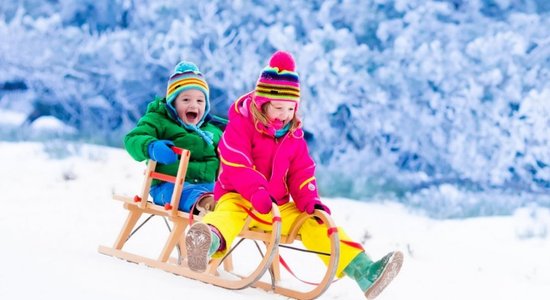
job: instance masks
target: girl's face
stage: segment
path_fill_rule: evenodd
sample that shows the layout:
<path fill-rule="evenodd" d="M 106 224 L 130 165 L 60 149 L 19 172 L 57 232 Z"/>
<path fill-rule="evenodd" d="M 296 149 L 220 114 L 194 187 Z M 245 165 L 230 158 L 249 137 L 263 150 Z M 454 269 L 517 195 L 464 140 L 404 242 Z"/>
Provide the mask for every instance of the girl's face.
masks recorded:
<path fill-rule="evenodd" d="M 277 127 L 281 128 L 288 124 L 294 117 L 296 104 L 295 102 L 287 101 L 270 101 L 267 105 L 266 114 L 269 120 Z"/>
<path fill-rule="evenodd" d="M 193 89 L 189 89 L 191 90 L 186 90 L 180 93 L 174 101 L 174 106 L 179 117 L 184 123 L 192 125 L 197 125 L 202 118 L 204 114 L 206 106 L 205 95 L 201 91 Z"/>

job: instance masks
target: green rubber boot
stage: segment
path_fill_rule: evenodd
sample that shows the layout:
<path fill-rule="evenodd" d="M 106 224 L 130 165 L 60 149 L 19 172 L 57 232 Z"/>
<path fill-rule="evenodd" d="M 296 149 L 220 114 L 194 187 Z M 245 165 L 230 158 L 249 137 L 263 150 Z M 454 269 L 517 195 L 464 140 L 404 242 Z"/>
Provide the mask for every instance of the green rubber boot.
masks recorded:
<path fill-rule="evenodd" d="M 380 294 L 389 283 L 393 280 L 400 270 L 403 260 L 403 256 L 401 252 L 397 251 L 395 252 L 391 252 L 378 261 L 374 262 L 363 252 L 356 256 L 348 266 L 344 269 L 344 273 L 355 280 L 365 295 L 367 299 L 373 299 Z"/>
<path fill-rule="evenodd" d="M 216 252 L 219 250 L 220 246 L 221 243 L 220 238 L 217 234 L 212 231 L 211 232 L 211 242 L 210 247 L 208 253 L 208 257 L 210 257 Z"/>

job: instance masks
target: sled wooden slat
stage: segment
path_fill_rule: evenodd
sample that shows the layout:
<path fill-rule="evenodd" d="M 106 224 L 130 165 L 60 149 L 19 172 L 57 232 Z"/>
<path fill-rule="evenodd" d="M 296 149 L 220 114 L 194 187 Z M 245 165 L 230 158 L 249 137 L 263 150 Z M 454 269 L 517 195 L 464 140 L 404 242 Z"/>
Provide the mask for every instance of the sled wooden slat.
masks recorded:
<path fill-rule="evenodd" d="M 181 196 L 181 192 L 183 189 L 184 180 L 186 175 L 187 170 L 190 156 L 190 152 L 187 150 L 182 150 L 180 162 L 178 168 L 174 190 L 172 195 L 171 204 L 171 215 L 177 215 L 179 211 L 178 209 Z"/>
<path fill-rule="evenodd" d="M 141 208 L 145 208 L 148 202 L 149 193 L 153 178 L 150 176 L 152 172 L 154 172 L 157 162 L 155 161 L 149 160 L 148 163 L 147 170 L 146 168 L 145 173 L 142 191 L 140 196 L 141 200 L 142 201 L 138 204 Z"/>
<path fill-rule="evenodd" d="M 128 215 L 122 229 L 117 238 L 113 247 L 115 249 L 122 249 L 123 246 L 128 239 L 133 228 L 134 228 L 142 214 L 141 212 L 137 211 L 129 211 Z"/>
<path fill-rule="evenodd" d="M 242 275 L 238 265 L 234 265 L 232 250 L 239 246 L 235 244 L 226 257 L 219 259 L 211 259 L 206 271 L 202 273 L 195 272 L 187 267 L 185 240 L 185 231 L 191 222 L 199 220 L 202 218 L 178 210 L 179 203 L 189 161 L 190 154 L 188 150 L 172 147 L 173 151 L 181 155 L 176 177 L 155 173 L 156 161 L 149 161 L 145 170 L 142 188 L 138 197 L 132 197 L 120 195 L 113 195 L 113 199 L 122 202 L 124 208 L 128 213 L 121 229 L 112 247 L 99 246 L 98 251 L 103 254 L 115 257 L 132 262 L 146 265 L 189 278 L 229 289 L 241 289 L 252 286 L 297 299 L 312 299 L 321 295 L 328 287 L 334 278 L 338 262 L 339 246 L 338 234 L 335 230 L 331 233 L 331 250 L 329 262 L 324 276 L 321 282 L 310 290 L 305 292 L 279 286 L 281 275 L 279 259 L 279 244 L 292 244 L 300 240 L 299 229 L 305 221 L 312 217 L 304 213 L 297 218 L 288 235 L 281 237 L 281 224 L 280 213 L 277 205 L 273 203 L 272 210 L 273 223 L 271 231 L 266 232 L 255 228 L 248 228 L 252 218 L 249 216 L 239 237 L 258 242 L 263 245 L 264 251 L 260 255 L 259 262 L 254 269 Z M 145 215 L 162 216 L 172 224 L 170 232 L 156 259 L 123 250 L 127 241 L 134 231 L 138 221 Z M 174 191 L 169 205 L 163 206 L 157 205 L 149 200 L 149 193 L 153 179 L 164 180 L 175 183 Z M 316 210 L 314 216 L 327 227 L 327 231 L 335 227 L 331 217 L 323 211 Z M 260 280 L 269 269 L 272 282 L 264 282 Z M 176 259 L 171 255 L 177 247 L 180 255 Z M 224 271 L 227 275 L 221 276 Z"/>
<path fill-rule="evenodd" d="M 143 213 L 152 214 L 169 217 L 179 217 L 189 219 L 189 214 L 178 210 L 175 216 L 172 215 L 171 210 L 167 210 L 162 206 L 156 205 L 150 202 L 142 208 L 140 204 L 135 203 L 132 197 L 121 195 L 113 195 L 113 199 L 120 201 L 124 203 L 124 208 L 128 210 L 142 210 Z M 202 218 L 199 216 L 192 217 L 196 220 L 200 220 Z"/>
<path fill-rule="evenodd" d="M 254 282 L 258 281 L 269 268 L 277 251 L 280 235 L 280 222 L 274 222 L 273 232 L 269 233 L 270 237 L 266 251 L 265 257 L 253 272 L 246 276 L 242 277 L 238 280 L 229 280 L 216 276 L 217 272 L 208 271 L 204 273 L 198 273 L 191 270 L 186 266 L 169 263 L 169 257 L 163 257 L 166 253 L 170 254 L 173 250 L 175 245 L 174 241 L 180 242 L 181 238 L 176 239 L 171 233 L 160 257 L 157 260 L 124 251 L 119 248 L 102 246 L 98 247 L 99 252 L 106 255 L 113 256 L 129 261 L 140 264 L 145 264 L 152 267 L 159 268 L 172 273 L 230 289 L 242 289 L 251 286 Z M 212 260 L 208 267 L 211 271 L 213 266 L 217 267 L 220 263 L 220 259 L 216 260 Z M 224 261 L 224 265 L 228 271 L 232 268 L 232 262 L 226 258 Z M 275 216 L 280 216 L 276 205 L 274 204 L 272 209 Z M 188 223 L 179 226 L 187 226 Z M 173 234 L 177 230 L 172 230 Z M 169 248 L 168 252 L 165 251 Z"/>
<path fill-rule="evenodd" d="M 163 262 L 142 256 L 119 250 L 113 249 L 108 247 L 100 246 L 99 251 L 100 253 L 119 258 L 128 261 L 140 264 L 144 264 L 148 266 L 160 269 L 192 279 L 198 280 L 207 283 L 234 290 L 242 289 L 250 286 L 259 279 L 262 275 L 254 274 L 249 277 L 239 280 L 229 281 L 213 275 L 207 272 L 199 273 L 193 271 L 186 267 L 169 263 Z"/>

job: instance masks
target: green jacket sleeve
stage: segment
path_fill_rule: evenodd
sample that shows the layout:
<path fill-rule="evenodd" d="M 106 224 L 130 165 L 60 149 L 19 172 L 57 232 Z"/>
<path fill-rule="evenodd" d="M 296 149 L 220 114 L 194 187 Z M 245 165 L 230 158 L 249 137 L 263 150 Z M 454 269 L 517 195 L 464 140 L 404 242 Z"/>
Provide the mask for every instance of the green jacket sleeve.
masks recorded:
<path fill-rule="evenodd" d="M 159 123 L 154 121 L 154 117 L 150 114 L 145 114 L 139 121 L 136 127 L 132 130 L 125 136 L 124 141 L 125 148 L 131 157 L 138 161 L 142 161 L 150 158 L 148 152 L 148 145 L 152 142 L 157 140 L 161 133 L 161 129 L 157 125 L 155 125 Z"/>

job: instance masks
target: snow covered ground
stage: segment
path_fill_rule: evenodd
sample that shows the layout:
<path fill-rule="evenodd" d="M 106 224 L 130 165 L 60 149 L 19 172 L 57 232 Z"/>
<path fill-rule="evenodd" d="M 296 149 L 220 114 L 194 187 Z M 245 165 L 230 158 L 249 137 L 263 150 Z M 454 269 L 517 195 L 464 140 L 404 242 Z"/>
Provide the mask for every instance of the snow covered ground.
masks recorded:
<path fill-rule="evenodd" d="M 0 223 L 0 299 L 135 299 L 189 299 L 193 297 L 225 299 L 286 299 L 254 288 L 237 291 L 230 291 L 143 266 L 130 263 L 99 254 L 97 250 L 98 245 L 112 245 L 125 216 L 119 202 L 111 200 L 112 193 L 133 194 L 139 190 L 143 165 L 134 161 L 122 150 L 91 146 L 70 146 L 66 151 L 63 142 L 52 141 L 46 144 L 0 142 L 0 184 L 2 188 Z M 401 274 L 378 299 L 548 299 L 550 292 L 550 210 L 533 207 L 520 209 L 512 216 L 475 218 L 456 220 L 432 220 L 395 203 L 362 203 L 345 199 L 323 199 L 331 207 L 335 221 L 360 242 L 374 258 L 379 258 L 391 249 L 401 249 L 406 256 Z M 346 278 L 333 284 L 320 299 L 362 299 L 362 294 L 351 280 Z M 154 253 L 159 247 L 154 237 L 141 245 Z M 295 271 L 308 271 L 307 267 L 296 265 Z"/>

